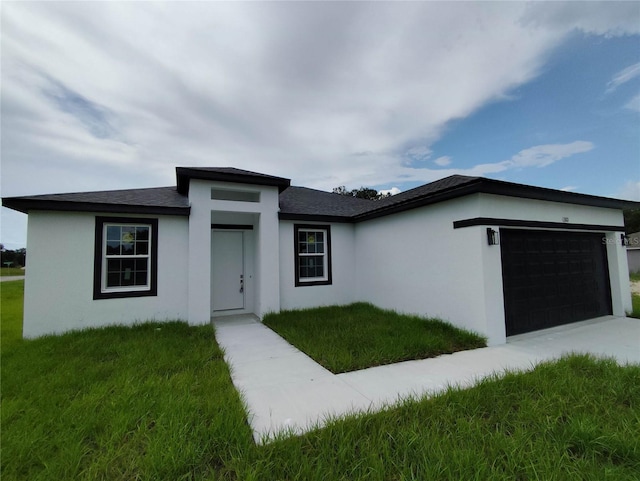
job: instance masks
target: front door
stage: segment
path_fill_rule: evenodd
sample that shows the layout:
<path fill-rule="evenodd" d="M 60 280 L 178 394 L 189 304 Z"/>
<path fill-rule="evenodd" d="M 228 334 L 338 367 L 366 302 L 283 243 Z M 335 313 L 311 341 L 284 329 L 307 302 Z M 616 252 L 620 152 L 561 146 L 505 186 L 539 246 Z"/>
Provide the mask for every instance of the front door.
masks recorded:
<path fill-rule="evenodd" d="M 220 311 L 244 308 L 244 265 L 243 232 L 233 231 L 212 231 L 212 311 Z"/>

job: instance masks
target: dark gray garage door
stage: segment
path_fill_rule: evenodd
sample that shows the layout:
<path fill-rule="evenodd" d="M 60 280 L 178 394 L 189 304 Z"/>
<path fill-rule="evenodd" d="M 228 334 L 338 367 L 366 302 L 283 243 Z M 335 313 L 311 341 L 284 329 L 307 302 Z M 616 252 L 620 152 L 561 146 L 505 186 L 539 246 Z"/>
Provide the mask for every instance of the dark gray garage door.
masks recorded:
<path fill-rule="evenodd" d="M 605 234 L 505 229 L 501 229 L 500 236 L 507 336 L 611 314 L 611 298 L 606 250 L 602 240 Z"/>

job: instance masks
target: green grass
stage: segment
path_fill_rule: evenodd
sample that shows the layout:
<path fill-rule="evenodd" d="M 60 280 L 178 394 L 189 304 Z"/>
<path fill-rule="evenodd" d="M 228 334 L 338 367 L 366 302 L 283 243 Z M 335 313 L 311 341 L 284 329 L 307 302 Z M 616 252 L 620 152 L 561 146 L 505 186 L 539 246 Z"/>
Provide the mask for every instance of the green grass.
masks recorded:
<path fill-rule="evenodd" d="M 24 286 L 24 280 L 19 280 L 15 281 L 0 282 L 0 320 L 0 346 L 2 350 L 7 347 L 20 341 L 22 337 L 23 304 Z"/>
<path fill-rule="evenodd" d="M 640 294 L 632 293 L 632 312 L 628 313 L 629 317 L 640 318 Z M 636 272 L 634 273 L 630 273 L 629 278 L 630 276 L 630 281 L 635 282 L 640 282 L 640 272 Z"/>
<path fill-rule="evenodd" d="M 393 311 L 383 310 L 367 303 L 357 303 L 345 306 L 334 306 L 300 310 L 283 311 L 277 314 L 267 314 L 262 321 L 292 344 L 334 373 L 338 373 L 409 360 L 429 358 L 448 353 L 486 346 L 486 339 L 476 334 L 456 328 L 443 321 L 399 314 Z"/>
<path fill-rule="evenodd" d="M 25 274 L 25 270 L 21 268 L 7 267 L 1 267 L 0 270 L 0 276 L 24 276 Z"/>
<path fill-rule="evenodd" d="M 241 401 L 230 380 L 229 372 L 210 326 L 194 327 L 178 322 L 157 324 L 147 323 L 130 328 L 116 327 L 88 330 L 18 342 L 15 335 L 21 324 L 21 292 L 23 281 L 2 283 L 2 340 L 1 361 L 2 377 L 1 426 L 2 467 L 0 478 L 4 480 L 64 480 L 203 479 L 224 474 L 228 460 L 232 459 L 236 450 L 253 444 Z"/>
<path fill-rule="evenodd" d="M 632 312 L 628 314 L 630 318 L 631 317 L 638 318 L 640 319 L 640 294 L 638 294 L 632 293 Z"/>
<path fill-rule="evenodd" d="M 640 366 L 621 368 L 612 361 L 597 361 L 586 356 L 575 356 L 556 363 L 545 363 L 529 374 L 511 374 L 501 379 L 489 379 L 466 391 L 452 390 L 433 399 L 406 403 L 400 408 L 332 423 L 326 429 L 264 447 L 252 460 L 254 464 L 241 474 L 240 479 L 422 480 L 638 480 L 640 473 L 640 437 L 638 433 L 640 410 Z"/>
<path fill-rule="evenodd" d="M 640 476 L 640 366 L 619 366 L 612 361 L 573 356 L 537 367 L 533 372 L 485 380 L 470 390 L 451 390 L 431 399 L 407 401 L 398 408 L 331 421 L 326 428 L 258 447 L 253 444 L 240 399 L 234 389 L 210 328 L 177 323 L 145 324 L 131 328 L 111 327 L 2 345 L 1 458 L 0 478 L 4 481 L 31 480 L 234 480 L 366 480 L 370 481 L 413 480 L 637 480 Z M 11 305 L 19 301 L 2 291 L 2 324 L 19 324 Z"/>

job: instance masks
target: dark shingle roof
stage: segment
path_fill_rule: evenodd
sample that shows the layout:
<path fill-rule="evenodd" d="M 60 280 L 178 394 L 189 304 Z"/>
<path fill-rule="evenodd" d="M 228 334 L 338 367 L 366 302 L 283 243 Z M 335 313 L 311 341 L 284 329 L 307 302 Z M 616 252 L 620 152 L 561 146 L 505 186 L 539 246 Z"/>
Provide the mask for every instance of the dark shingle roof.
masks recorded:
<path fill-rule="evenodd" d="M 471 194 L 482 193 L 618 209 L 640 207 L 640 203 L 511 183 L 478 177 L 454 175 L 378 201 L 367 200 L 301 187 L 290 187 L 288 179 L 229 168 L 177 168 L 178 187 L 182 181 L 183 189 L 188 189 L 188 181 L 192 178 L 277 186 L 280 191 L 280 218 L 291 220 L 308 220 L 344 222 L 358 222 L 399 212 Z M 30 210 L 47 210 L 189 215 L 190 210 L 188 196 L 176 187 L 154 188 L 3 198 L 3 206 L 26 213 Z"/>
<path fill-rule="evenodd" d="M 472 176 L 453 175 L 378 201 L 370 201 L 292 186 L 281 194 L 281 209 L 280 218 L 285 219 L 313 220 L 314 215 L 320 221 L 331 220 L 349 222 L 357 222 L 375 218 L 471 194 L 482 193 L 574 204 L 620 209 L 625 208 L 640 208 L 640 203 L 525 185 Z M 356 204 L 354 200 L 361 201 Z"/>
<path fill-rule="evenodd" d="M 442 179 L 438 180 L 392 196 L 376 201 L 375 205 L 367 212 L 361 215 L 365 218 L 371 218 L 389 214 L 409 208 L 425 205 L 461 195 L 464 195 L 464 189 L 482 178 L 458 175 L 453 175 Z"/>
<path fill-rule="evenodd" d="M 406 202 L 430 195 L 462 186 L 478 180 L 480 178 L 460 175 L 453 175 L 442 179 L 417 187 L 380 200 L 378 206 L 388 206 Z"/>
<path fill-rule="evenodd" d="M 373 201 L 302 187 L 292 186 L 281 193 L 279 198 L 281 219 L 294 219 L 303 220 L 306 216 L 310 219 L 329 221 L 350 221 L 355 216 L 371 209 Z"/>
<path fill-rule="evenodd" d="M 351 222 L 372 218 L 411 208 L 416 201 L 423 202 L 428 199 L 435 200 L 436 196 L 441 196 L 446 193 L 476 181 L 479 178 L 455 175 L 377 201 L 362 199 L 300 187 L 291 187 L 283 192 L 280 196 L 280 219 L 296 219 L 303 220 L 306 216 L 310 221 L 314 216 L 321 220 L 331 220 Z"/>
<path fill-rule="evenodd" d="M 188 215 L 190 210 L 188 198 L 177 191 L 176 187 L 160 187 L 152 188 L 56 194 L 3 198 L 3 205 L 26 214 L 30 210 L 53 210 L 76 211 L 111 212 Z"/>

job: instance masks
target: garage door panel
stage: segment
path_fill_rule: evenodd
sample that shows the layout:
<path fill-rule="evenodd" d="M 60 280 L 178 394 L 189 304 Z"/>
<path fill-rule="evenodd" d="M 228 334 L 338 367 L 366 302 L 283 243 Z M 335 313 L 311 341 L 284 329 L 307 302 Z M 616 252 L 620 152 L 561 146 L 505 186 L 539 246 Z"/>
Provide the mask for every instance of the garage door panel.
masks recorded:
<path fill-rule="evenodd" d="M 611 314 L 611 300 L 606 253 L 602 240 L 605 234 L 505 229 L 501 229 L 501 243 L 507 336 L 600 316 Z"/>

